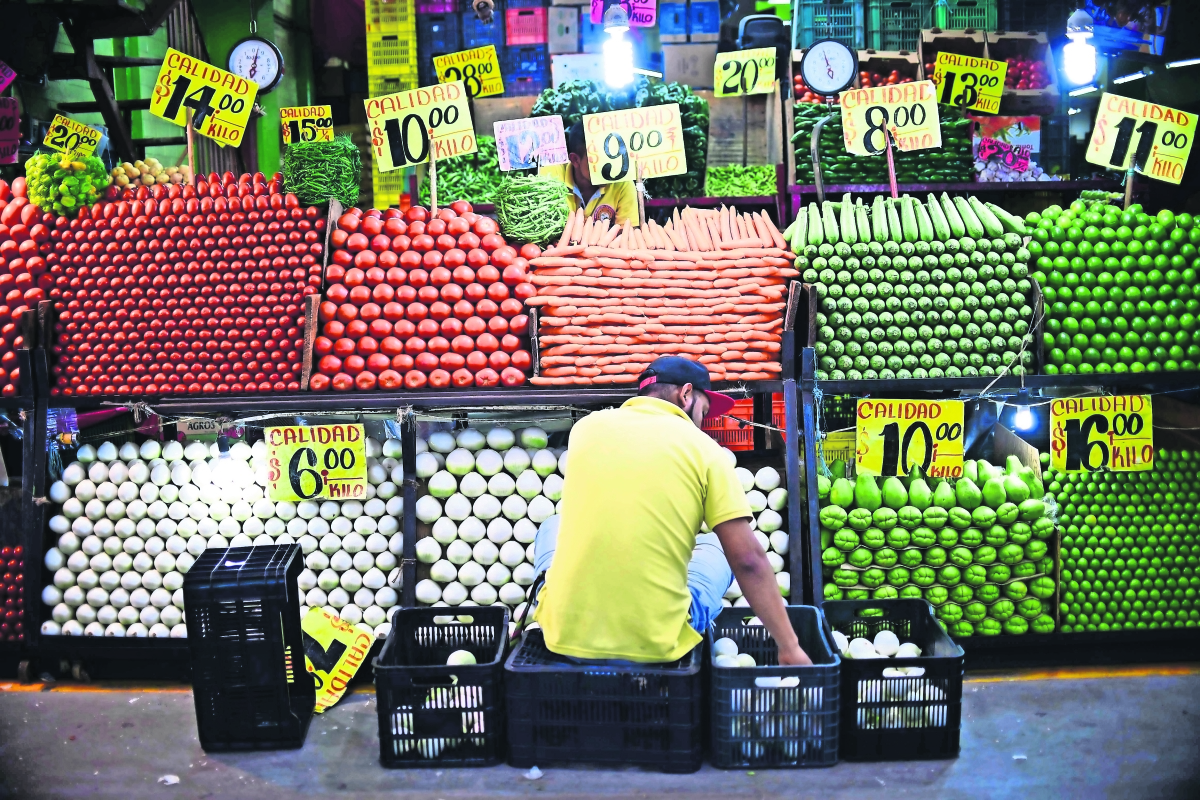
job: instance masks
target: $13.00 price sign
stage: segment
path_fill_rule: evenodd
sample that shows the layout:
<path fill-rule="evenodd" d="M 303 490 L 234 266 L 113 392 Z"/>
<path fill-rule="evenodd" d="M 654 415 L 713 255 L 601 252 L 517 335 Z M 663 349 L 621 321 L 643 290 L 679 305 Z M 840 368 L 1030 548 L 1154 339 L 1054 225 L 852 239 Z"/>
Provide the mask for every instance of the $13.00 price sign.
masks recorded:
<path fill-rule="evenodd" d="M 845 91 L 839 95 L 845 147 L 848 152 L 857 155 L 877 155 L 886 149 L 886 135 L 890 132 L 899 150 L 910 151 L 942 147 L 936 88 L 931 80 Z"/>
<path fill-rule="evenodd" d="M 1151 397 L 1147 395 L 1072 398 L 1053 400 L 1051 404 L 1051 467 L 1068 472 L 1094 471 L 1104 469 L 1115 471 L 1147 471 L 1154 467 L 1153 417 Z"/>
<path fill-rule="evenodd" d="M 433 63 L 439 82 L 444 84 L 462 81 L 469 97 L 485 97 L 504 94 L 504 86 L 495 45 L 486 46 L 440 56 L 434 56 Z"/>
<path fill-rule="evenodd" d="M 714 64 L 715 96 L 721 97 L 756 94 L 766 94 L 773 91 L 776 83 L 776 52 L 774 48 L 760 48 L 735 52 L 721 53 Z"/>
<path fill-rule="evenodd" d="M 180 126 L 187 125 L 187 110 L 192 110 L 192 126 L 195 131 L 224 145 L 236 146 L 240 144 L 254 104 L 258 88 L 257 84 L 206 63 L 169 47 L 157 77 L 149 111 L 154 115 Z"/>
<path fill-rule="evenodd" d="M 436 160 L 472 153 L 478 150 L 468 102 L 468 95 L 462 80 L 383 96 L 366 100 L 365 105 L 372 145 L 378 171 L 385 172 L 429 161 L 431 157 Z"/>
<path fill-rule="evenodd" d="M 856 462 L 858 471 L 874 476 L 903 476 L 919 465 L 925 474 L 932 477 L 955 478 L 963 475 L 963 441 L 964 403 L 959 401 L 877 400 L 863 399 L 857 403 L 857 431 Z"/>
<path fill-rule="evenodd" d="M 280 109 L 280 113 L 284 143 L 289 144 L 300 142 L 333 142 L 331 106 L 327 105 L 320 106 L 286 107 Z"/>
<path fill-rule="evenodd" d="M 1096 121 L 1086 153 L 1086 161 L 1113 170 L 1129 170 L 1131 160 L 1136 171 L 1153 178 L 1176 184 L 1180 184 L 1196 134 L 1197 117 L 1192 114 L 1156 104 L 1104 93 L 1098 106 Z"/>
<path fill-rule="evenodd" d="M 268 495 L 273 502 L 319 499 L 362 499 L 366 492 L 367 470 L 364 426 L 355 424 L 274 427 L 266 429 L 265 436 L 268 448 Z"/>
<path fill-rule="evenodd" d="M 688 172 L 680 113 L 678 103 L 586 115 L 582 118 L 592 184 L 596 185 L 681 174 Z"/>
<path fill-rule="evenodd" d="M 50 125 L 43 144 L 57 151 L 65 153 L 77 153 L 84 156 L 92 155 L 103 135 L 100 131 L 75 121 L 60 114 L 55 116 Z"/>
<path fill-rule="evenodd" d="M 939 52 L 936 60 L 933 81 L 939 88 L 939 102 L 957 107 L 993 114 L 998 113 L 1005 83 L 1007 62 L 967 56 L 946 52 Z"/>

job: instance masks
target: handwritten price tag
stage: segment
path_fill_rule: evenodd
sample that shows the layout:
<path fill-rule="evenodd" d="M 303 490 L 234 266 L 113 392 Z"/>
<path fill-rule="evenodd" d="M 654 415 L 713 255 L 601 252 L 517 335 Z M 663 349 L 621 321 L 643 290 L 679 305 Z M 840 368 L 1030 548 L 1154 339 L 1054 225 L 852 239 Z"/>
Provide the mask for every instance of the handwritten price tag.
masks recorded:
<path fill-rule="evenodd" d="M 891 133 L 899 150 L 910 151 L 942 147 L 935 86 L 931 80 L 911 83 L 867 88 L 842 92 L 839 96 L 845 148 L 850 153 L 857 155 L 877 155 L 885 150 L 887 134 Z"/>
<path fill-rule="evenodd" d="M 15 97 L 0 97 L 0 164 L 14 164 L 18 162 L 19 138 L 19 105 Z"/>
<path fill-rule="evenodd" d="M 355 424 L 274 427 L 266 429 L 265 434 L 268 450 L 268 495 L 274 502 L 319 499 L 362 499 L 366 492 L 367 473 L 364 426 Z"/>
<path fill-rule="evenodd" d="M 982 137 L 978 145 L 977 152 L 978 159 L 982 161 L 996 160 L 1015 172 L 1026 172 L 1029 168 L 1029 162 L 1032 150 L 1030 145 L 1015 146 L 990 137 Z"/>
<path fill-rule="evenodd" d="M 1105 93 L 1101 97 L 1096 120 L 1086 154 L 1086 161 L 1110 169 L 1124 171 L 1129 169 L 1131 162 L 1137 172 L 1159 180 L 1175 184 L 1180 184 L 1194 141 L 1197 127 L 1197 117 L 1193 114 L 1156 104 Z"/>
<path fill-rule="evenodd" d="M 625 9 L 629 17 L 630 25 L 634 27 L 653 27 L 656 23 L 657 3 L 653 0 L 620 0 L 619 5 Z M 590 20 L 595 25 L 602 24 L 605 4 L 603 0 L 591 0 L 590 9 Z"/>
<path fill-rule="evenodd" d="M 335 704 L 345 692 L 350 681 L 368 657 L 374 638 L 372 634 L 322 608 L 312 607 L 301 620 L 306 670 L 316 685 L 317 694 L 314 713 L 322 713 Z"/>
<path fill-rule="evenodd" d="M 97 130 L 59 114 L 55 116 L 50 125 L 43 144 L 57 151 L 65 153 L 77 153 L 83 156 L 93 155 L 99 142 L 103 138 L 103 134 Z"/>
<path fill-rule="evenodd" d="M 498 160 L 501 171 L 566 164 L 569 160 L 562 118 L 558 115 L 494 122 L 494 129 L 497 146 Z"/>
<path fill-rule="evenodd" d="M 774 48 L 761 48 L 736 52 L 720 53 L 714 65 L 715 96 L 720 97 L 769 93 L 773 91 L 776 83 L 776 52 Z"/>
<path fill-rule="evenodd" d="M 916 465 L 927 475 L 933 477 L 955 478 L 963 475 L 963 441 L 964 403 L 959 401 L 882 400 L 861 399 L 857 405 L 857 428 L 856 463 L 858 472 L 878 476 L 906 476 Z"/>
<path fill-rule="evenodd" d="M 328 104 L 319 106 L 285 107 L 280 109 L 280 113 L 284 143 L 289 144 L 300 142 L 333 142 L 333 125 L 331 108 Z"/>
<path fill-rule="evenodd" d="M 1007 62 L 967 56 L 946 52 L 939 52 L 936 60 L 933 81 L 940 89 L 939 102 L 991 114 L 998 113 L 1005 83 Z"/>
<path fill-rule="evenodd" d="M 1147 471 L 1154 467 L 1153 414 L 1151 397 L 1147 395 L 1058 399 L 1051 402 L 1051 467 L 1068 472 L 1080 472 L 1106 469 L 1114 471 Z"/>
<path fill-rule="evenodd" d="M 473 98 L 500 95 L 504 93 L 504 86 L 495 45 L 486 46 L 440 56 L 434 56 L 433 60 L 439 83 L 451 83 L 462 81 L 469 96 Z"/>
<path fill-rule="evenodd" d="M 678 104 L 644 107 L 583 116 L 585 139 L 592 183 L 596 185 L 625 181 L 682 174 L 688 172 L 680 113 Z"/>
<path fill-rule="evenodd" d="M 432 158 L 438 160 L 474 152 L 478 149 L 465 87 L 462 80 L 368 99 L 365 104 L 372 145 L 378 170 L 384 172 L 426 162 Z"/>
<path fill-rule="evenodd" d="M 156 81 L 150 108 L 151 114 L 180 126 L 187 125 L 187 110 L 192 109 L 192 126 L 195 131 L 224 145 L 236 146 L 240 144 L 255 102 L 258 86 L 254 83 L 173 49 L 169 47 Z"/>
<path fill-rule="evenodd" d="M 4 62 L 0 61 L 0 92 L 4 91 L 10 86 L 17 76 L 16 72 Z"/>

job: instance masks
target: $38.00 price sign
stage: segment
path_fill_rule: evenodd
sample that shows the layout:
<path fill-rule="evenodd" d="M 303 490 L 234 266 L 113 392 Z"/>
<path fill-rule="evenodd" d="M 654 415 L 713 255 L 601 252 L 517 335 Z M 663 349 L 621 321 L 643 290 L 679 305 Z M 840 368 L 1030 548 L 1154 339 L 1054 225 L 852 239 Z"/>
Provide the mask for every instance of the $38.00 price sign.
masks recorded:
<path fill-rule="evenodd" d="M 919 465 L 925 475 L 932 477 L 957 478 L 963 474 L 963 441 L 964 405 L 961 401 L 873 400 L 861 398 L 857 405 L 856 465 L 859 472 L 876 476 L 903 476 Z"/>
<path fill-rule="evenodd" d="M 721 97 L 756 94 L 766 94 L 773 91 L 776 83 L 776 53 L 774 48 L 760 48 L 719 54 L 714 66 L 715 96 Z"/>
<path fill-rule="evenodd" d="M 486 46 L 440 56 L 434 56 L 433 63 L 439 82 L 444 84 L 462 81 L 468 94 L 472 98 L 499 95 L 504 94 L 504 86 L 495 45 Z"/>
<path fill-rule="evenodd" d="M 319 499 L 362 499 L 366 492 L 367 470 L 364 426 L 355 424 L 274 427 L 265 430 L 268 452 L 268 495 L 273 502 Z"/>
<path fill-rule="evenodd" d="M 192 126 L 195 131 L 224 145 L 236 146 L 240 144 L 254 104 L 258 88 L 257 84 L 206 63 L 169 47 L 157 78 L 149 109 L 152 114 L 180 126 L 187 125 L 187 110 L 192 110 Z"/>
<path fill-rule="evenodd" d="M 1192 114 L 1156 104 L 1104 93 L 1100 100 L 1095 124 L 1086 153 L 1086 161 L 1109 169 L 1125 171 L 1129 169 L 1131 160 L 1135 170 L 1150 177 L 1176 184 L 1180 183 L 1194 142 L 1198 118 Z"/>
<path fill-rule="evenodd" d="M 939 52 L 936 60 L 933 81 L 939 88 L 939 102 L 957 107 L 993 114 L 998 113 L 1005 84 L 1007 62 L 967 56 L 946 52 Z"/>
<path fill-rule="evenodd" d="M 280 109 L 280 113 L 284 143 L 289 144 L 300 142 L 333 142 L 331 106 L 327 105 L 320 106 L 286 107 Z"/>
<path fill-rule="evenodd" d="M 478 149 L 469 107 L 467 91 L 462 80 L 383 96 L 366 100 L 365 105 L 372 146 L 378 170 L 385 172 L 429 161 L 431 157 L 436 160 L 472 153 Z"/>
<path fill-rule="evenodd" d="M 596 185 L 681 174 L 688 172 L 680 113 L 678 103 L 587 115 L 583 117 L 586 147 L 592 184 Z"/>
<path fill-rule="evenodd" d="M 1080 472 L 1107 469 L 1113 471 L 1147 471 L 1154 467 L 1153 417 L 1151 397 L 1147 395 L 1058 399 L 1051 402 L 1051 467 L 1068 472 Z"/>
<path fill-rule="evenodd" d="M 876 155 L 886 150 L 886 135 L 891 132 L 898 150 L 909 151 L 942 147 L 936 88 L 931 80 L 910 83 L 843 91 L 839 96 L 845 148 L 849 153 L 857 155 Z"/>
<path fill-rule="evenodd" d="M 43 144 L 50 148 L 63 153 L 77 153 L 83 156 L 88 156 L 94 154 L 96 147 L 103 136 L 102 132 L 61 115 L 56 115 L 50 125 Z"/>

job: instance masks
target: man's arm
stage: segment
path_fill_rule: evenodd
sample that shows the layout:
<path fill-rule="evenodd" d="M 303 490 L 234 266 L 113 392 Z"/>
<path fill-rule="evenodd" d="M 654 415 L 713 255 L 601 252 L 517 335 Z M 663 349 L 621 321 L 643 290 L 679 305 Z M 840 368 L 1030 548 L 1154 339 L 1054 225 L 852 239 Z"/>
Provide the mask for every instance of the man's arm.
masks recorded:
<path fill-rule="evenodd" d="M 739 518 L 718 524 L 714 529 L 720 541 L 727 560 L 743 593 L 755 614 L 759 617 L 777 643 L 780 665 L 811 665 L 811 660 L 800 646 L 791 624 L 771 566 L 745 518 Z"/>

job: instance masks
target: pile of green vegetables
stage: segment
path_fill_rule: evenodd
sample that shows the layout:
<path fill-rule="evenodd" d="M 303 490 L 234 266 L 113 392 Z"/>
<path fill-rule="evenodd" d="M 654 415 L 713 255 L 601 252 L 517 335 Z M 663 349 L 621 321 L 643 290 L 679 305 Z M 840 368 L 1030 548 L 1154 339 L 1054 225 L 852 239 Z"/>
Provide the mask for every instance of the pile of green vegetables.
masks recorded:
<path fill-rule="evenodd" d="M 287 146 L 283 159 L 284 182 L 288 191 L 295 193 L 304 205 L 314 205 L 326 202 L 331 197 L 336 198 L 345 207 L 353 207 L 358 201 L 362 164 L 361 153 L 348 136 L 338 135 L 330 142 L 297 142 Z"/>
<path fill-rule="evenodd" d="M 774 166 L 752 166 L 731 165 L 722 167 L 707 167 L 705 195 L 709 197 L 752 197 L 771 196 L 776 194 L 776 171 Z"/>
<path fill-rule="evenodd" d="M 542 246 L 562 235 L 570 213 L 567 201 L 570 191 L 563 182 L 553 178 L 519 174 L 504 177 L 495 194 L 495 212 L 502 232 L 507 239 L 522 243 L 529 242 Z"/>
<path fill-rule="evenodd" d="M 110 182 L 110 177 L 104 163 L 95 156 L 72 158 L 72 154 L 38 153 L 27 160 L 25 165 L 29 201 L 45 210 L 60 215 L 75 215 L 79 210 L 90 207 L 102 198 Z"/>
<path fill-rule="evenodd" d="M 437 199 L 440 206 L 458 200 L 463 200 L 473 203 L 494 203 L 504 176 L 498 165 L 496 141 L 492 136 L 477 136 L 477 152 L 437 161 Z M 427 170 L 420 187 L 420 197 L 427 202 L 431 198 L 429 177 Z"/>
<path fill-rule="evenodd" d="M 629 87 L 620 90 L 602 89 L 595 81 L 573 80 L 544 91 L 534 103 L 530 116 L 561 115 L 566 129 L 585 115 L 615 110 L 678 103 L 680 110 L 688 172 L 684 174 L 646 180 L 646 190 L 650 196 L 681 198 L 704 196 L 709 114 L 708 102 L 695 94 L 685 84 L 652 82 L 640 75 Z"/>

